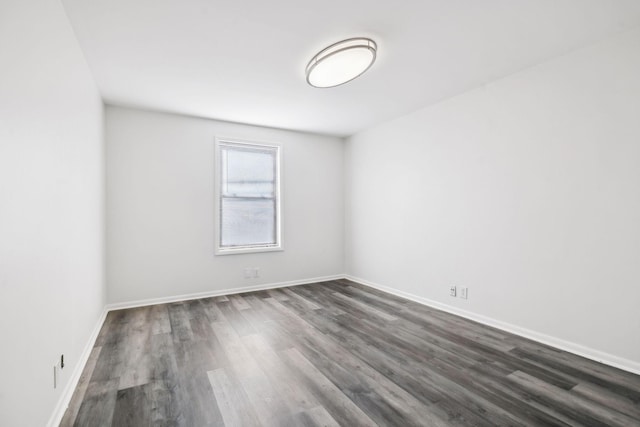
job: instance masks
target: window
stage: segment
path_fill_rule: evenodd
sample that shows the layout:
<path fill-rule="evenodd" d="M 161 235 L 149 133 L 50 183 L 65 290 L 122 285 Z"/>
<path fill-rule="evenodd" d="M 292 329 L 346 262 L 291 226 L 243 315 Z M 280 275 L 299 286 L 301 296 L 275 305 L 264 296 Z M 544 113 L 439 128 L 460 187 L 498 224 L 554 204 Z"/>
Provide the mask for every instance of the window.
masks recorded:
<path fill-rule="evenodd" d="M 281 233 L 280 196 L 280 147 L 276 145 L 267 145 L 217 139 L 216 144 L 216 205 L 217 221 L 216 254 L 226 254 L 282 250 Z"/>

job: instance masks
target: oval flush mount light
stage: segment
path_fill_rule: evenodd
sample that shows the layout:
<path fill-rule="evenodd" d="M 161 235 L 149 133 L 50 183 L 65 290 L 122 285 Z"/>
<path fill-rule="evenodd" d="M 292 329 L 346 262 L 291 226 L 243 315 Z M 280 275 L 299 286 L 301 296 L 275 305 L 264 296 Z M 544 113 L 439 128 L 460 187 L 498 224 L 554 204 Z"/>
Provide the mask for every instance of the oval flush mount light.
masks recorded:
<path fill-rule="evenodd" d="M 366 38 L 351 38 L 334 44 L 324 49 L 314 56 L 308 64 L 306 68 L 306 80 L 312 86 L 320 88 L 325 88 L 334 87 L 349 82 L 362 74 L 370 68 L 376 59 L 377 45 L 373 40 Z"/>

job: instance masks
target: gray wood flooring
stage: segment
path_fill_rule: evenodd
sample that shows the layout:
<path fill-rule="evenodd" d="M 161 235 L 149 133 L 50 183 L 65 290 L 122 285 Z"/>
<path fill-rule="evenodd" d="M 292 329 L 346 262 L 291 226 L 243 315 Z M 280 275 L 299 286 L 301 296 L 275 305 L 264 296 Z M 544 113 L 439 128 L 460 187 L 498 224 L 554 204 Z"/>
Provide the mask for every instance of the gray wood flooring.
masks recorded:
<path fill-rule="evenodd" d="M 109 312 L 61 426 L 379 426 L 640 426 L 640 377 L 345 280 Z"/>

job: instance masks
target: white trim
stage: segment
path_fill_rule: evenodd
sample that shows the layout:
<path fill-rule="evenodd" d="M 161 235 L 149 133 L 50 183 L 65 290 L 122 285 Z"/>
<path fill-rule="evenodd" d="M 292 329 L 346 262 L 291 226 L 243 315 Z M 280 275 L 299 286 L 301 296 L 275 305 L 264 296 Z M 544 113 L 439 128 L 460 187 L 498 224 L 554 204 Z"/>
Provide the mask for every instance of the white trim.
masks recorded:
<path fill-rule="evenodd" d="M 127 302 L 109 304 L 105 307 L 109 311 L 130 308 L 183 301 L 204 298 L 228 295 L 256 291 L 308 284 L 320 282 L 336 280 L 345 278 L 345 275 L 335 275 L 331 276 L 327 276 L 297 280 L 256 285 L 244 287 L 218 290 L 164 297 L 147 299 Z"/>
<path fill-rule="evenodd" d="M 216 249 L 215 255 L 230 255 L 248 253 L 256 253 L 273 252 L 284 251 L 284 249 L 281 244 L 277 246 L 253 246 L 233 248 L 227 248 L 223 249 L 217 248 Z"/>
<path fill-rule="evenodd" d="M 409 293 L 391 288 L 356 277 L 345 274 L 345 279 L 373 288 L 431 307 L 490 326 L 504 331 L 530 339 L 589 359 L 636 374 L 640 375 L 640 363 L 629 359 L 624 358 L 594 349 L 569 341 L 558 338 L 495 319 L 445 304 Z"/>
<path fill-rule="evenodd" d="M 47 424 L 47 427 L 58 427 L 69 405 L 74 392 L 97 339 L 100 331 L 104 323 L 108 311 L 106 306 L 99 317 L 86 345 L 77 362 L 69 380 L 63 391 Z"/>

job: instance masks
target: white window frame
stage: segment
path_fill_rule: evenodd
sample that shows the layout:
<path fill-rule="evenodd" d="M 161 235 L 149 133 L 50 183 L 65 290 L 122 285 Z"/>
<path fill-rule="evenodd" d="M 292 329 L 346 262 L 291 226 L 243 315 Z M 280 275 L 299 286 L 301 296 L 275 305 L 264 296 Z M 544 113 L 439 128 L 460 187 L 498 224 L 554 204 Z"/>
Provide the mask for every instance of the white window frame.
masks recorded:
<path fill-rule="evenodd" d="M 226 255 L 267 252 L 280 251 L 284 250 L 283 242 L 282 217 L 282 193 L 281 189 L 282 185 L 282 145 L 278 143 L 267 143 L 231 138 L 216 137 L 214 151 L 214 206 L 215 230 L 214 234 L 215 250 L 215 255 Z M 222 235 L 221 228 L 221 199 L 222 193 L 221 189 L 222 183 L 221 150 L 220 145 L 234 145 L 260 148 L 262 147 L 267 148 L 276 149 L 276 162 L 275 187 L 274 192 L 276 203 L 275 211 L 276 245 L 256 245 L 240 246 L 231 248 L 221 247 L 221 240 Z"/>

